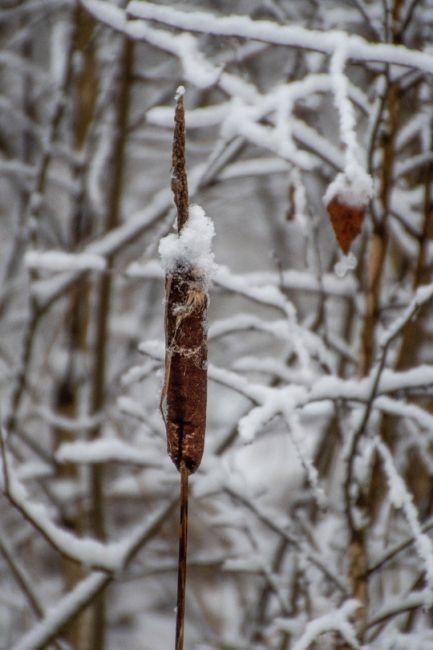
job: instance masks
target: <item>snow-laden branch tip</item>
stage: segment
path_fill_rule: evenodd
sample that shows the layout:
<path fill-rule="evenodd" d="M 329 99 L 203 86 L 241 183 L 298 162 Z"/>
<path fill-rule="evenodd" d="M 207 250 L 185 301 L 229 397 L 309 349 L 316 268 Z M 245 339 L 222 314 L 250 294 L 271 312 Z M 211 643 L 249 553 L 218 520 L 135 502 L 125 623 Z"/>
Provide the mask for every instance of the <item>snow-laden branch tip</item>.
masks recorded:
<path fill-rule="evenodd" d="M 321 635 L 328 632 L 338 632 L 341 636 L 352 648 L 358 650 L 360 646 L 356 636 L 355 630 L 350 620 L 356 611 L 361 605 L 359 601 L 351 599 L 344 602 L 341 607 L 308 622 L 305 627 L 305 631 L 293 646 L 293 650 L 307 650 L 314 641 Z M 274 624 L 275 628 L 281 631 L 293 632 L 293 627 L 292 622 L 284 619 L 277 619 Z"/>
<path fill-rule="evenodd" d="M 362 166 L 361 161 L 361 154 L 356 135 L 356 119 L 353 106 L 349 98 L 347 77 L 344 71 L 347 59 L 348 38 L 343 38 L 331 57 L 330 72 L 334 93 L 335 105 L 339 113 L 340 120 L 340 131 L 341 139 L 344 145 L 345 161 L 344 172 L 337 175 L 335 180 L 328 187 L 323 200 L 327 206 L 336 196 L 341 203 L 349 206 L 360 207 L 366 206 L 373 195 L 373 181 Z"/>

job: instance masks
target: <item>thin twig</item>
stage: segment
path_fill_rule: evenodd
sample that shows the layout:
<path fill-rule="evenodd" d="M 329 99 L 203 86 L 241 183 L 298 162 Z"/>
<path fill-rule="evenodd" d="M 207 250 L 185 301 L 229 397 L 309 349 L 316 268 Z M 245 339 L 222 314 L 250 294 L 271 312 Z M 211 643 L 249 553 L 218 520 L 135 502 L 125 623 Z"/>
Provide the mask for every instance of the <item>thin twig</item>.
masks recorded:
<path fill-rule="evenodd" d="M 406 14 L 402 19 L 402 20 L 399 32 L 399 33 L 402 37 L 412 20 L 413 15 L 416 8 L 419 4 L 419 0 L 412 0 L 412 1 L 408 8 L 406 12 Z"/>
<path fill-rule="evenodd" d="M 356 526 L 353 518 L 351 507 L 352 501 L 350 490 L 354 475 L 354 462 L 355 456 L 359 442 L 366 429 L 379 389 L 380 380 L 384 369 L 389 349 L 394 340 L 401 334 L 407 325 L 418 312 L 421 308 L 433 299 L 433 285 L 426 285 L 418 290 L 411 302 L 400 319 L 389 328 L 381 343 L 379 357 L 375 368 L 371 375 L 371 390 L 364 411 L 363 415 L 357 428 L 352 436 L 348 458 L 348 470 L 344 486 L 344 490 L 347 514 L 349 523 L 352 530 L 356 530 Z"/>
<path fill-rule="evenodd" d="M 261 522 L 272 531 L 295 547 L 304 558 L 313 565 L 346 597 L 348 591 L 346 586 L 336 573 L 334 574 L 326 563 L 322 559 L 319 553 L 315 553 L 311 551 L 289 532 L 287 531 L 272 518 L 267 515 L 262 508 L 244 495 L 236 491 L 232 486 L 224 487 L 224 491 L 233 498 L 248 508 L 257 518 Z"/>
<path fill-rule="evenodd" d="M 94 600 L 113 580 L 113 574 L 102 571 L 94 571 L 85 578 L 58 602 L 57 606 L 49 610 L 43 620 L 28 632 L 14 645 L 12 650 L 41 650 L 56 638 L 60 630 Z M 132 536 L 125 551 L 123 568 L 127 567 L 141 549 L 145 545 L 154 538 L 177 504 L 176 497 L 166 503 L 152 516 L 146 522 L 137 533 Z"/>
<path fill-rule="evenodd" d="M 352 4 L 356 7 L 361 15 L 367 23 L 372 31 L 372 32 L 379 42 L 383 39 L 379 29 L 374 23 L 371 17 L 368 12 L 367 8 L 365 5 L 363 0 L 352 0 Z"/>

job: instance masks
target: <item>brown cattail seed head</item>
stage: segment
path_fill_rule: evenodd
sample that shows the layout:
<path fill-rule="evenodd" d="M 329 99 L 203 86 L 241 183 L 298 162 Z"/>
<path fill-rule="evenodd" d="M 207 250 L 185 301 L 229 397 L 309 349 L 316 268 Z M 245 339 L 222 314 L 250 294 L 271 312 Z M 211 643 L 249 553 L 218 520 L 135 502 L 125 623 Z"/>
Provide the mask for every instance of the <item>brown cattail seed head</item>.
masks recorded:
<path fill-rule="evenodd" d="M 181 270 L 171 273 L 166 277 L 166 354 L 165 383 L 162 398 L 162 410 L 166 425 L 168 453 L 178 469 L 184 464 L 190 473 L 196 471 L 203 455 L 206 421 L 207 381 L 207 343 L 206 320 L 208 297 L 192 271 Z"/>

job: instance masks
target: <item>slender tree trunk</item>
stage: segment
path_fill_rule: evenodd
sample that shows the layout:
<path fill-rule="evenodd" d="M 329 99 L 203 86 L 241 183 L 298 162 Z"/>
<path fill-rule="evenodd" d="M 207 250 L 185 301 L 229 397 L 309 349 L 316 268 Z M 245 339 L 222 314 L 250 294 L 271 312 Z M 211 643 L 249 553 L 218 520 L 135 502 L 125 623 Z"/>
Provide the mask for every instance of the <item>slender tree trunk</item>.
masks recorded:
<path fill-rule="evenodd" d="M 116 116 L 114 145 L 112 155 L 112 166 L 111 189 L 108 200 L 108 209 L 105 227 L 106 233 L 118 225 L 120 218 L 121 201 L 126 151 L 128 119 L 131 94 L 131 83 L 133 63 L 133 42 L 124 39 L 119 69 L 118 90 L 116 101 Z M 97 287 L 97 309 L 96 313 L 94 359 L 92 385 L 92 411 L 96 414 L 101 412 L 105 404 L 107 385 L 107 360 L 109 341 L 109 330 L 112 284 L 112 274 L 108 272 L 100 278 Z M 106 517 L 104 501 L 104 472 L 102 464 L 96 464 L 91 467 L 90 474 L 91 515 L 93 533 L 99 539 L 104 540 L 106 535 Z M 106 626 L 106 593 L 102 592 L 98 597 L 93 607 L 92 650 L 103 650 L 105 646 Z M 92 431 L 91 438 L 96 439 L 102 434 L 98 426 Z M 108 259 L 108 271 L 112 268 L 113 259 Z"/>

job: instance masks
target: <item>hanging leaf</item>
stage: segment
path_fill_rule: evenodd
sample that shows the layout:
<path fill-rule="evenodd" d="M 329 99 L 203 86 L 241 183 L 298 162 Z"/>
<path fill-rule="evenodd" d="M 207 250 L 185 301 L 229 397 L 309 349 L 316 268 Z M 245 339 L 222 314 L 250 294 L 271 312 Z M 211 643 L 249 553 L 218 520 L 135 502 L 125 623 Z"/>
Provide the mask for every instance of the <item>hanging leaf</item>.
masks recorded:
<path fill-rule="evenodd" d="M 365 211 L 365 206 L 354 206 L 343 202 L 339 196 L 335 196 L 326 206 L 338 243 L 345 254 L 349 252 L 352 242 L 361 232 Z"/>

